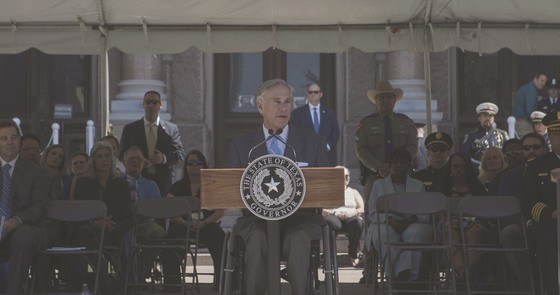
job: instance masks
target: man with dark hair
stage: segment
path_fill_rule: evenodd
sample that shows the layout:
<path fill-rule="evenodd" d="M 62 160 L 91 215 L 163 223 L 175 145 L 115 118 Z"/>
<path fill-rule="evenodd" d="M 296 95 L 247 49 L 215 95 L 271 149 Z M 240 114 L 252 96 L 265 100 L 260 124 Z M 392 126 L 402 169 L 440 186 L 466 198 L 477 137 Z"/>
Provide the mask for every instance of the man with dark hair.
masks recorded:
<path fill-rule="evenodd" d="M 307 104 L 293 111 L 291 118 L 290 125 L 311 130 L 325 138 L 327 142 L 327 148 L 329 152 L 329 159 L 332 166 L 336 165 L 337 159 L 336 149 L 339 138 L 339 127 L 335 111 L 323 104 L 321 104 L 321 98 L 324 96 L 320 86 L 316 83 L 312 83 L 307 86 Z"/>
<path fill-rule="evenodd" d="M 539 72 L 534 75 L 533 80 L 525 84 L 518 89 L 515 96 L 513 108 L 513 115 L 516 119 L 516 123 L 515 126 L 518 137 L 521 137 L 528 133 L 532 132 L 530 121 L 530 115 L 534 110 L 535 112 L 539 94 L 538 91 L 544 88 L 547 81 L 547 76 L 543 73 Z"/>
<path fill-rule="evenodd" d="M 33 163 L 40 166 L 40 162 L 41 156 L 40 154 L 41 150 L 41 145 L 40 140 L 37 136 L 28 133 L 22 136 L 20 140 L 21 142 L 20 152 L 20 156 Z"/>
<path fill-rule="evenodd" d="M 554 78 L 546 85 L 548 97 L 543 99 L 539 100 L 536 105 L 536 110 L 546 113 L 553 111 L 556 111 L 560 109 L 560 105 L 558 101 L 560 86 L 557 80 Z"/>
<path fill-rule="evenodd" d="M 121 149 L 120 158 L 122 159 L 126 150 L 132 146 L 137 146 L 141 148 L 145 157 L 151 163 L 150 167 L 144 167 L 143 175 L 149 179 L 155 180 L 160 190 L 162 196 L 166 196 L 172 184 L 172 169 L 175 164 L 183 160 L 185 156 L 185 152 L 181 140 L 178 128 L 175 124 L 164 120 L 159 117 L 159 112 L 162 107 L 161 95 L 155 91 L 149 91 L 144 94 L 143 103 L 145 113 L 144 118 L 126 125 L 123 130 L 121 138 Z"/>
<path fill-rule="evenodd" d="M 14 122 L 0 122 L 0 156 L 1 166 L 0 215 L 5 218 L 0 239 L 0 250 L 8 252 L 7 256 L 0 256 L 0 260 L 9 260 L 9 268 L 7 294 L 20 294 L 27 277 L 28 271 L 34 258 L 42 247 L 44 240 L 44 232 L 40 225 L 46 210 L 48 199 L 46 192 L 48 191 L 44 170 L 32 163 L 19 156 L 20 144 L 20 135 L 18 127 Z"/>
<path fill-rule="evenodd" d="M 249 162 L 263 155 L 272 154 L 283 155 L 295 161 L 301 166 L 328 166 L 329 162 L 325 139 L 312 131 L 289 125 L 292 107 L 293 87 L 281 79 L 274 79 L 263 82 L 257 89 L 257 107 L 263 118 L 263 124 L 253 132 L 244 136 L 233 139 L 229 147 L 228 166 L 232 168 L 246 167 Z M 311 241 L 321 239 L 321 226 L 325 222 L 320 213 L 312 209 L 301 209 L 280 222 L 283 243 L 281 248 L 283 256 L 287 258 L 287 275 L 291 286 L 292 294 L 298 295 L 308 294 Z M 234 234 L 239 236 L 244 240 L 246 247 L 244 263 L 246 294 L 251 295 L 258 295 L 265 294 L 267 289 L 267 244 L 264 221 L 245 211 L 244 216 L 239 218 L 233 230 Z M 279 135 L 294 151 L 279 140 L 273 139 L 261 144 L 269 134 L 269 130 L 281 131 Z M 249 151 L 256 146 L 252 154 L 249 160 Z"/>

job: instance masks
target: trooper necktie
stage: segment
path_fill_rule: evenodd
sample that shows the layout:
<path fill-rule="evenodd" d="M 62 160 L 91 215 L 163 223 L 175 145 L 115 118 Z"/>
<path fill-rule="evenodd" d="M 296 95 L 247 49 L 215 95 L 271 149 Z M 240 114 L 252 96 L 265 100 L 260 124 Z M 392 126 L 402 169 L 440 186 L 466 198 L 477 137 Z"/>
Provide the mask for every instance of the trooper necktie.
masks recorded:
<path fill-rule="evenodd" d="M 282 155 L 283 154 L 281 149 L 280 144 L 278 139 L 274 137 L 274 138 L 271 139 L 271 142 L 269 148 L 269 153 L 278 155 Z"/>
<path fill-rule="evenodd" d="M 389 116 L 385 116 L 384 120 L 385 130 L 385 154 L 386 162 L 389 162 L 391 156 L 394 149 L 393 140 L 393 135 L 391 119 Z"/>
<path fill-rule="evenodd" d="M 313 121 L 314 129 L 315 133 L 319 134 L 319 126 L 320 128 L 318 113 L 316 106 L 315 108 L 314 106 L 313 111 Z"/>
<path fill-rule="evenodd" d="M 2 168 L 2 189 L 0 197 L 0 215 L 10 219 L 11 215 L 11 197 L 10 193 L 11 187 L 11 177 L 9 172 L 11 168 L 11 164 L 5 164 Z"/>

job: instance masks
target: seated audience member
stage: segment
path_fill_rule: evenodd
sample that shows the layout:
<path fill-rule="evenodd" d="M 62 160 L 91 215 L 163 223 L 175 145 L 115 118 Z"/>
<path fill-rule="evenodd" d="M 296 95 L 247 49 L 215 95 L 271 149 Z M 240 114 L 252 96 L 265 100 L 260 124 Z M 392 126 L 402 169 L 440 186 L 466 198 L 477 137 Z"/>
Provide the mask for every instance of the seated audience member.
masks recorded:
<path fill-rule="evenodd" d="M 27 281 L 29 270 L 34 258 L 44 246 L 44 238 L 45 234 L 41 226 L 48 202 L 48 197 L 45 193 L 48 189 L 45 171 L 38 166 L 22 157 L 19 157 L 20 147 L 20 135 L 18 126 L 12 121 L 2 121 L 0 125 L 0 160 L 2 167 L 0 176 L 2 180 L 2 189 L 0 193 L 0 216 L 5 218 L 0 239 L 0 262 L 9 262 L 7 283 L 0 286 L 6 294 L 14 295 L 23 294 L 23 286 Z"/>
<path fill-rule="evenodd" d="M 551 150 L 551 145 L 550 141 L 547 127 L 542 123 L 542 119 L 547 115 L 543 112 L 539 111 L 534 111 L 531 115 L 533 130 L 534 132 L 538 134 L 544 138 L 549 151 Z"/>
<path fill-rule="evenodd" d="M 119 160 L 120 151 L 120 147 L 119 140 L 115 137 L 112 135 L 107 135 L 100 140 L 108 143 L 112 146 L 115 159 L 116 159 L 116 166 L 117 170 L 122 174 L 120 175 L 124 175 L 126 169 L 124 163 Z"/>
<path fill-rule="evenodd" d="M 141 174 L 144 164 L 149 161 L 144 159 L 142 150 L 138 147 L 132 146 L 124 153 L 124 161 L 126 172 L 125 179 L 129 182 L 131 204 L 134 204 L 143 200 L 150 199 L 157 199 L 161 198 L 159 189 L 155 181 L 144 178 Z M 129 248 L 125 247 L 125 256 L 126 266 L 129 262 L 134 264 L 133 272 L 138 271 L 138 278 L 141 282 L 150 270 L 157 255 L 157 251 L 143 251 L 140 263 L 128 260 L 130 253 Z M 164 238 L 165 234 L 164 228 L 151 218 L 146 220 L 142 220 L 136 233 L 138 239 L 159 239 Z"/>
<path fill-rule="evenodd" d="M 129 186 L 126 180 L 119 177 L 120 173 L 116 169 L 115 164 L 115 160 L 111 145 L 104 142 L 98 142 L 92 147 L 91 156 L 87 163 L 88 176 L 78 179 L 73 199 L 78 200 L 102 200 L 106 205 L 108 210 L 106 219 L 97 220 L 90 224 L 85 224 L 72 231 L 71 242 L 76 245 L 83 245 L 93 249 L 97 248 L 99 241 L 99 228 L 105 224 L 104 245 L 120 245 L 125 233 L 131 229 L 132 225 L 132 215 Z M 82 259 L 74 259 L 74 268 L 71 274 L 75 276 L 71 283 L 74 288 L 79 287 L 86 279 L 87 268 Z M 107 273 L 101 272 L 102 286 L 110 288 Z M 114 264 L 119 262 L 115 259 L 113 259 Z"/>
<path fill-rule="evenodd" d="M 337 166 L 337 168 L 344 168 L 345 188 L 345 193 L 344 198 L 345 202 L 345 206 L 334 209 L 323 209 L 322 213 L 327 223 L 333 230 L 345 232 L 347 233 L 349 242 L 348 247 L 348 254 L 350 257 L 350 261 L 352 266 L 356 267 L 359 262 L 358 253 L 359 240 L 364 226 L 364 222 L 361 216 L 364 212 L 364 202 L 359 192 L 349 186 L 350 180 L 350 171 L 345 167 L 341 166 Z"/>
<path fill-rule="evenodd" d="M 522 148 L 522 156 L 523 162 L 519 165 L 512 167 L 508 164 L 508 169 L 502 173 L 501 180 L 498 189 L 498 195 L 510 196 L 514 196 L 518 198 L 523 202 L 523 175 L 528 163 L 548 152 L 545 140 L 542 136 L 536 133 L 527 133 L 520 141 Z M 507 253 L 507 258 L 515 278 L 516 286 L 522 288 L 527 287 L 529 282 L 530 268 L 525 266 L 530 265 L 530 259 L 527 253 L 518 252 L 516 253 Z M 519 248 L 524 247 L 523 230 L 520 225 L 519 220 L 508 220 L 503 221 L 501 235 L 504 248 Z"/>
<path fill-rule="evenodd" d="M 499 177 L 501 172 L 507 167 L 504 156 L 500 148 L 494 147 L 488 147 L 484 152 L 481 159 L 481 163 L 479 167 L 479 180 L 483 185 L 489 195 L 496 195 L 499 182 Z"/>
<path fill-rule="evenodd" d="M 41 166 L 47 170 L 48 175 L 50 178 L 48 179 L 50 188 L 49 196 L 53 200 L 61 199 L 63 196 L 64 187 L 63 186 L 64 165 L 65 153 L 63 145 L 52 145 L 45 150 L 42 156 L 41 161 Z"/>
<path fill-rule="evenodd" d="M 82 152 L 77 152 L 71 155 L 70 162 L 70 174 L 65 175 L 63 179 L 63 187 L 64 191 L 63 193 L 64 199 L 68 200 L 73 195 L 75 191 L 75 187 L 78 179 L 85 176 L 87 172 L 87 162 L 89 157 L 86 153 Z"/>
<path fill-rule="evenodd" d="M 442 177 L 436 186 L 436 190 L 444 194 L 448 197 L 462 197 L 476 195 L 485 195 L 486 191 L 484 187 L 477 178 L 476 173 L 469 160 L 466 156 L 460 153 L 454 153 L 449 159 L 447 163 Z M 468 243 L 475 244 L 483 244 L 486 240 L 486 230 L 484 226 L 478 222 L 470 219 L 460 220 L 456 217 L 452 217 L 451 224 L 451 232 L 443 234 L 450 234 L 452 245 L 461 245 L 460 225 L 466 229 L 466 239 Z M 453 257 L 459 280 L 464 280 L 464 264 L 461 250 L 456 250 Z M 467 257 L 471 272 L 475 272 L 480 259 L 480 254 L 474 251 L 470 251 Z"/>
<path fill-rule="evenodd" d="M 175 238 L 184 237 L 188 228 L 194 231 L 198 230 L 199 238 L 199 242 L 207 247 L 212 258 L 214 269 L 214 277 L 213 288 L 217 290 L 219 281 L 223 242 L 225 237 L 225 233 L 220 227 L 218 223 L 224 212 L 223 210 L 210 211 L 208 210 L 202 210 L 202 215 L 196 220 L 189 221 L 183 218 L 177 218 L 172 221 L 167 232 L 167 238 Z M 172 185 L 169 194 L 171 196 L 178 197 L 193 196 L 200 199 L 200 190 L 201 186 L 200 169 L 208 168 L 207 160 L 203 154 L 197 150 L 192 150 L 187 153 L 183 173 L 183 178 Z M 180 282 L 180 260 L 177 259 L 177 255 L 171 251 L 165 251 L 161 253 L 164 274 L 166 283 L 177 284 Z"/>
<path fill-rule="evenodd" d="M 369 219 L 372 224 L 366 241 L 373 244 L 379 253 L 385 256 L 388 250 L 385 242 L 416 242 L 429 241 L 432 237 L 433 232 L 427 216 L 418 216 L 414 215 L 406 216 L 402 216 L 381 214 L 379 217 L 380 224 L 378 224 L 377 201 L 381 196 L 394 193 L 411 192 L 424 192 L 425 190 L 422 182 L 409 176 L 411 170 L 412 158 L 410 154 L 404 149 L 396 149 L 391 157 L 390 164 L 391 174 L 387 177 L 374 182 L 369 202 Z M 419 278 L 422 252 L 416 251 L 405 251 L 391 250 L 389 253 L 391 259 L 386 259 L 385 268 L 387 271 L 392 270 L 390 274 L 400 281 L 414 281 Z M 385 218 L 388 218 L 388 223 L 390 227 L 388 235 L 385 226 Z M 392 268 L 389 265 L 389 260 L 393 262 Z"/>
<path fill-rule="evenodd" d="M 19 152 L 20 156 L 29 161 L 37 165 L 41 165 L 41 154 L 40 156 L 41 149 L 41 145 L 40 141 L 38 137 L 32 134 L 26 134 L 21 137 L 21 147 Z"/>
<path fill-rule="evenodd" d="M 441 178 L 446 164 L 449 157 L 451 147 L 453 146 L 453 142 L 451 136 L 444 132 L 434 132 L 427 137 L 424 143 L 427 150 L 428 166 L 424 169 L 415 172 L 412 177 L 417 179 L 423 182 L 426 191 L 433 191 L 437 180 Z"/>
<path fill-rule="evenodd" d="M 505 162 L 507 166 L 502 173 L 508 170 L 519 166 L 524 164 L 526 160 L 523 154 L 523 148 L 520 140 L 516 138 L 512 138 L 514 139 L 507 140 L 504 144 L 502 148 L 502 152 L 504 156 Z"/>

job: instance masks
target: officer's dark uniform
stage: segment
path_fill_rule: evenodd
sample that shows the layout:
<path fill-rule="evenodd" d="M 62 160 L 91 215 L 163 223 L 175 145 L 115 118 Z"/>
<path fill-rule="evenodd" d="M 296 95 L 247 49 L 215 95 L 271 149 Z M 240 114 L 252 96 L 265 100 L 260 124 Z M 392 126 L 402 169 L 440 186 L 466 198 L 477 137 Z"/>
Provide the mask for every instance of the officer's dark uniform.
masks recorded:
<path fill-rule="evenodd" d="M 556 153 L 551 152 L 528 163 L 527 168 L 523 177 L 523 186 L 525 190 L 523 195 L 525 214 L 535 220 L 535 227 L 537 239 L 538 254 L 541 262 L 541 271 L 548 294 L 558 294 L 558 275 L 557 252 L 557 220 L 550 215 L 557 209 L 556 196 L 556 183 L 551 181 L 551 170 L 560 168 L 560 158 Z M 553 112 L 546 115 L 543 122 L 548 128 L 549 133 L 554 132 L 560 132 L 560 120 L 558 112 Z"/>
<path fill-rule="evenodd" d="M 550 98 L 540 99 L 536 104 L 536 110 L 546 113 L 553 111 L 557 111 L 560 110 L 560 101 L 558 98 L 552 99 L 556 102 L 553 103 Z M 547 88 L 553 88 L 560 89 L 560 83 L 559 85 L 556 79 L 552 79 L 551 82 L 547 83 Z"/>
<path fill-rule="evenodd" d="M 412 176 L 413 177 L 423 182 L 425 188 L 427 192 L 435 191 L 436 187 L 435 186 L 438 180 L 443 176 L 444 168 L 437 169 L 432 166 L 430 162 L 427 168 L 415 172 Z M 434 132 L 427 136 L 425 141 L 425 145 L 426 149 L 429 149 L 431 145 L 435 145 L 437 144 L 450 150 L 453 145 L 452 137 L 446 133 L 442 132 Z"/>

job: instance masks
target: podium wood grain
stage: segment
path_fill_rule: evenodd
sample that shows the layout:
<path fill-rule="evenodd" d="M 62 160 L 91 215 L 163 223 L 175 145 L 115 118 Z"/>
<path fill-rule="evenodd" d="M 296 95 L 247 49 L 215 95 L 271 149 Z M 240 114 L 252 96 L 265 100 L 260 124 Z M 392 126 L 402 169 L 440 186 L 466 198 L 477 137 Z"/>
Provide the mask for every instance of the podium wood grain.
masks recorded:
<path fill-rule="evenodd" d="M 201 207 L 205 209 L 232 209 L 245 208 L 240 193 L 240 182 L 244 169 L 201 169 Z M 301 208 L 334 208 L 344 206 L 344 170 L 341 168 L 301 168 L 306 181 L 306 195 Z"/>

